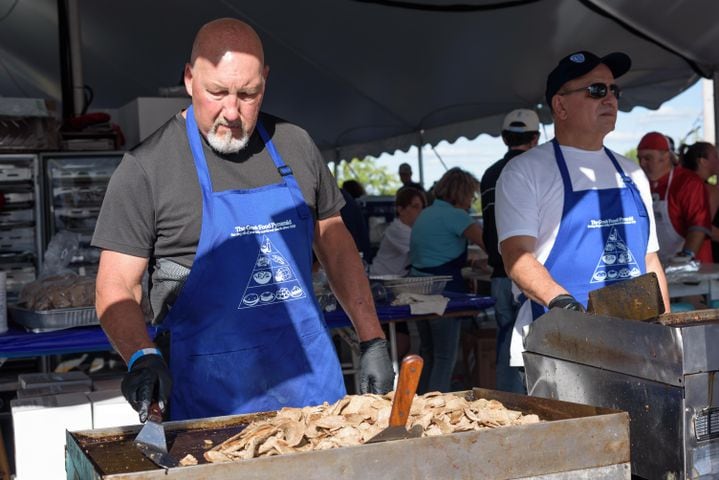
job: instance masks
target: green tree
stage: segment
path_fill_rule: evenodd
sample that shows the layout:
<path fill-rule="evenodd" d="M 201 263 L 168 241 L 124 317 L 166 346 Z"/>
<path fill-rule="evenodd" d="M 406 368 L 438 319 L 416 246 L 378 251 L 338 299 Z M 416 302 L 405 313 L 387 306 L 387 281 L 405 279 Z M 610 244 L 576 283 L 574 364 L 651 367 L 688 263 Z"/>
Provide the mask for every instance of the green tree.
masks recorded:
<path fill-rule="evenodd" d="M 354 179 L 362 184 L 369 195 L 394 195 L 396 191 L 401 185 L 398 177 L 396 173 L 387 167 L 376 165 L 376 159 L 369 157 L 362 159 L 354 159 L 350 162 L 342 161 L 336 170 L 336 179 L 339 186 L 346 180 Z"/>
<path fill-rule="evenodd" d="M 637 154 L 637 150 L 636 148 L 632 148 L 624 153 L 624 156 L 632 160 L 636 163 L 638 164 L 639 163 Z"/>

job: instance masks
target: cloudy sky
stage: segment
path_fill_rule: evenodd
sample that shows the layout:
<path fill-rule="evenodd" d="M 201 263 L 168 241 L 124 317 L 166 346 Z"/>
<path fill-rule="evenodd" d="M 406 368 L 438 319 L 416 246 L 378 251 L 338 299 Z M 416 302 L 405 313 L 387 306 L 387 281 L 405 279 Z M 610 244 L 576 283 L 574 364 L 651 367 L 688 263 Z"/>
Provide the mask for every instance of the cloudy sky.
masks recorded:
<path fill-rule="evenodd" d="M 686 137 L 693 129 L 698 127 L 698 138 L 703 138 L 703 113 L 702 85 L 700 81 L 680 95 L 666 102 L 657 111 L 639 107 L 628 113 L 619 112 L 616 129 L 606 137 L 605 145 L 618 153 L 624 153 L 635 147 L 644 133 L 654 130 L 660 131 L 670 136 L 677 142 Z M 483 134 L 473 140 L 461 139 L 452 144 L 442 142 L 434 148 L 448 169 L 457 165 L 471 171 L 479 177 L 493 162 L 502 157 L 506 149 L 501 139 Z M 384 154 L 378 158 L 378 164 L 395 170 L 398 164 L 405 161 L 413 165 L 414 181 L 419 179 L 417 164 L 417 150 L 415 146 L 406 153 Z M 445 169 L 438 157 L 429 146 L 425 146 L 423 150 L 425 173 L 424 185 L 428 186 L 441 177 Z M 551 139 L 553 135 L 553 126 L 549 124 L 541 134 L 540 143 Z M 695 138 L 693 133 L 689 139 L 693 142 Z"/>

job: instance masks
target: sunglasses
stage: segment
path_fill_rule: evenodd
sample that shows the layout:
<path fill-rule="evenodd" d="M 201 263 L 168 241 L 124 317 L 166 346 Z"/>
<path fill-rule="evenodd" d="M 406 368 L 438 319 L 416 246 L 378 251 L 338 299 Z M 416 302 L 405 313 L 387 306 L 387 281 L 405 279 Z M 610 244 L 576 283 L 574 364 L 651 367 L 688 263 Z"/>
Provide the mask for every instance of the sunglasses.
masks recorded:
<path fill-rule="evenodd" d="M 584 87 L 559 93 L 559 95 L 565 95 L 584 91 L 588 92 L 588 96 L 594 99 L 600 99 L 606 97 L 609 91 L 618 99 L 621 97 L 621 90 L 619 86 L 615 84 L 608 85 L 604 83 L 593 83 L 586 87 Z"/>

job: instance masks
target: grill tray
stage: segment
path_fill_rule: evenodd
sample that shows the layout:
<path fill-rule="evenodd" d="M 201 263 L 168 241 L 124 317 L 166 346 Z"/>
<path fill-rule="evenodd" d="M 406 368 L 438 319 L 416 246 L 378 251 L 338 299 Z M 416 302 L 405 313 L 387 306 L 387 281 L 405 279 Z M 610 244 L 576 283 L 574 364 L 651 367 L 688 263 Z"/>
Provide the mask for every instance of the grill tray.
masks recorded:
<path fill-rule="evenodd" d="M 76 327 L 94 325 L 100 324 L 94 307 L 85 307 L 36 311 L 23 308 L 16 305 L 12 305 L 8 307 L 8 313 L 11 320 L 27 329 L 35 333 L 40 333 Z"/>
<path fill-rule="evenodd" d="M 458 479 L 475 478 L 536 479 L 578 478 L 629 479 L 629 455 L 628 416 L 624 412 L 482 389 L 468 392 L 454 392 L 460 395 L 500 400 L 508 408 L 538 415 L 546 421 L 534 424 L 411 439 L 252 459 L 239 462 L 206 464 L 201 457 L 206 439 L 216 444 L 259 417 L 273 416 L 275 412 L 164 423 L 168 445 L 173 455 L 180 458 L 190 451 L 201 461 L 199 465 L 163 470 L 146 459 L 132 443 L 140 426 L 67 432 L 66 465 L 67 477 L 100 480 L 196 479 L 200 478 L 258 480 L 270 478 L 289 478 L 287 472 L 298 472 L 294 477 L 309 480 L 388 478 L 423 479 L 429 478 Z"/>
<path fill-rule="evenodd" d="M 428 295 L 439 294 L 445 289 L 447 282 L 453 278 L 450 276 L 433 276 L 411 277 L 402 277 L 391 275 L 375 276 L 370 277 L 371 282 L 378 281 L 382 283 L 386 289 L 395 296 L 404 293 L 426 294 Z"/>

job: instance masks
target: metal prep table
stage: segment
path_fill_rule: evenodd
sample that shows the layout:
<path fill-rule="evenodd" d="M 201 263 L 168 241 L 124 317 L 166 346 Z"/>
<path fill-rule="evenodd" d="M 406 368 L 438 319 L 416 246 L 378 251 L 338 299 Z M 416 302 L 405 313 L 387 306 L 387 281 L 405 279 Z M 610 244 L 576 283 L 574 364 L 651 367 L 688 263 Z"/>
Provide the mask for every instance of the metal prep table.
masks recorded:
<path fill-rule="evenodd" d="M 317 479 L 479 479 L 483 480 L 502 479 L 567 480 L 600 478 L 610 480 L 630 480 L 628 415 L 624 412 L 488 390 L 476 389 L 455 394 L 500 400 L 508 408 L 537 414 L 546 422 L 423 438 L 402 440 L 233 462 L 161 469 L 145 458 L 131 443 L 139 430 L 138 426 L 67 433 L 66 460 L 67 478 L 72 480 L 205 479 L 257 479 L 278 478 Z M 252 420 L 274 415 L 274 413 L 221 417 L 193 421 L 169 422 L 165 424 L 170 452 L 178 458 L 189 452 L 201 461 L 204 441 L 210 439 L 216 444 L 236 433 Z M 173 444 L 176 438 L 182 438 L 183 451 L 178 451 Z"/>
<path fill-rule="evenodd" d="M 719 310 L 706 310 L 662 315 L 653 322 L 642 322 L 554 309 L 536 320 L 531 326 L 525 342 L 524 358 L 529 395 L 537 396 L 624 410 L 630 413 L 632 473 L 648 479 L 719 479 L 719 384 L 715 379 L 719 364 Z"/>

